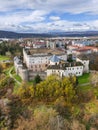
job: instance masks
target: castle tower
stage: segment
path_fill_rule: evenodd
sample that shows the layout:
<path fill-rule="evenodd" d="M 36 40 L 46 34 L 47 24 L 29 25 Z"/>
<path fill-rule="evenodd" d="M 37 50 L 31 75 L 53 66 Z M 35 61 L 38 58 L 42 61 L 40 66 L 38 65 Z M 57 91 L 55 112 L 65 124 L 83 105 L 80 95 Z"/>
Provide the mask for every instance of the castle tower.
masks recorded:
<path fill-rule="evenodd" d="M 89 60 L 82 60 L 78 58 L 75 60 L 78 61 L 82 63 L 84 67 L 83 68 L 83 72 L 85 73 L 89 73 Z"/>
<path fill-rule="evenodd" d="M 23 81 L 28 81 L 29 79 L 28 75 L 29 76 L 28 74 L 28 70 L 26 69 L 22 69 L 22 72 L 21 77 Z"/>
<path fill-rule="evenodd" d="M 59 64 L 60 60 L 56 55 L 53 55 L 50 59 L 50 65 L 52 65 Z"/>

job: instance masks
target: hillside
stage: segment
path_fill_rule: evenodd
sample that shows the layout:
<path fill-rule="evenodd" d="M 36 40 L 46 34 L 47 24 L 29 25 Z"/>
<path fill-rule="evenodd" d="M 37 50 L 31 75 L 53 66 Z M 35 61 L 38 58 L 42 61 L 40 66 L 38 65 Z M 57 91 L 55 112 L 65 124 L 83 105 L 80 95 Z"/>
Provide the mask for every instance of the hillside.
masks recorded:
<path fill-rule="evenodd" d="M 42 33 L 19 33 L 8 31 L 4 31 L 0 30 L 0 38 L 25 38 L 40 37 L 59 37 L 57 36 L 65 37 L 63 36 L 68 37 L 77 37 L 92 36 L 98 36 L 98 31 L 88 31 L 76 32 L 78 31 L 70 32 L 56 32 Z"/>

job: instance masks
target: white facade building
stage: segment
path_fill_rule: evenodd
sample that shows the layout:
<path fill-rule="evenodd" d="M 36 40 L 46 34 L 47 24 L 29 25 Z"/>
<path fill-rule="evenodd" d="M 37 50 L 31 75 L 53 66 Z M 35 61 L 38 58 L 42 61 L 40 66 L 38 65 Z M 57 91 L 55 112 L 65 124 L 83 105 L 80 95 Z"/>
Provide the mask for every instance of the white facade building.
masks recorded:
<path fill-rule="evenodd" d="M 84 67 L 83 66 L 83 71 L 87 73 L 89 72 L 89 60 L 82 60 L 78 58 L 76 58 L 77 63 L 78 62 L 81 62 L 82 63 Z"/>
<path fill-rule="evenodd" d="M 78 76 L 82 76 L 84 71 L 83 64 L 80 62 L 75 62 L 69 63 L 67 62 L 63 63 L 65 62 L 61 63 L 57 64 L 59 63 L 55 61 L 57 60 L 54 60 L 54 65 L 53 63 L 51 64 L 50 65 L 47 69 L 47 76 L 54 74 L 56 74 L 60 76 L 60 77 L 65 76 L 75 75 Z"/>

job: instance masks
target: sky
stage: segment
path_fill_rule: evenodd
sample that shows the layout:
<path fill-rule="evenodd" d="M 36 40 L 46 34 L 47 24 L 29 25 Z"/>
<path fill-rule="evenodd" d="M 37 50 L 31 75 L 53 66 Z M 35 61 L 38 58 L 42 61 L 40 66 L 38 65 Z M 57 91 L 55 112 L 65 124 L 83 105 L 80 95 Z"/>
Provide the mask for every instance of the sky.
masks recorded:
<path fill-rule="evenodd" d="M 98 31 L 98 0 L 0 0 L 0 30 L 5 30 L 17 32 L 39 33 L 54 32 L 76 31 L 89 31 L 93 30 Z"/>

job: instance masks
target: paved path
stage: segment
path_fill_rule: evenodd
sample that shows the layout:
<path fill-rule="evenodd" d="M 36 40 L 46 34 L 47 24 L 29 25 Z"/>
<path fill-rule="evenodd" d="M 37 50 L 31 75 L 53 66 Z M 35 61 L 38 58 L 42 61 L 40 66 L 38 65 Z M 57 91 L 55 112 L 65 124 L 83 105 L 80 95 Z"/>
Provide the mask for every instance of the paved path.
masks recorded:
<path fill-rule="evenodd" d="M 20 83 L 15 77 L 13 77 L 12 73 L 11 73 L 14 67 L 12 67 L 9 71 L 9 76 L 14 79 L 14 81 L 20 85 L 21 85 L 21 81 Z"/>
<path fill-rule="evenodd" d="M 89 81 L 88 83 L 84 83 L 77 86 L 83 86 L 90 85 Z"/>
<path fill-rule="evenodd" d="M 96 82 L 91 82 L 90 84 L 90 82 L 78 85 L 79 86 L 84 86 L 92 84 L 93 85 L 98 84 L 98 82 L 94 81 Z"/>

